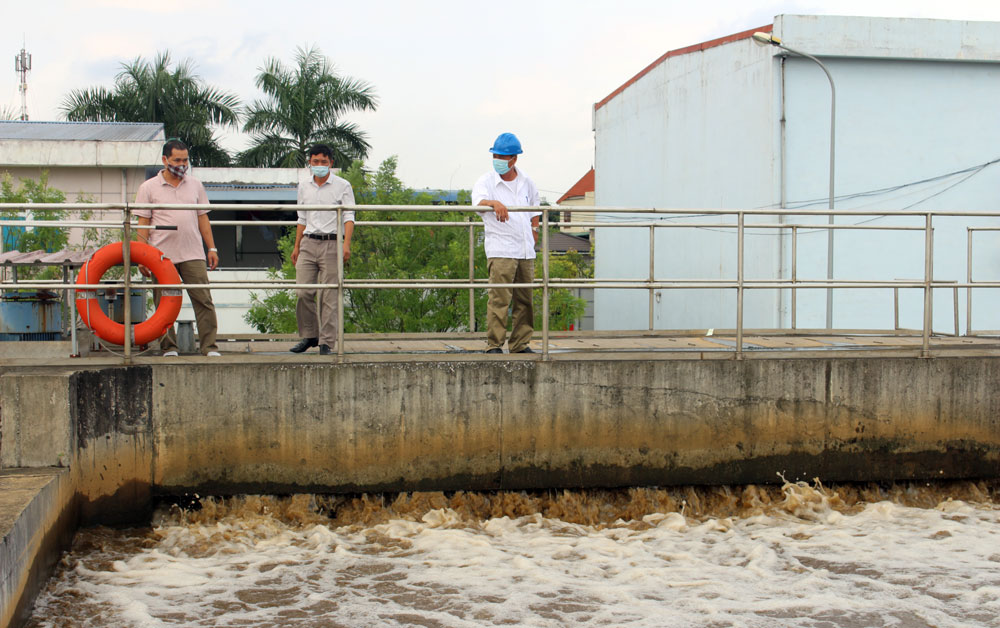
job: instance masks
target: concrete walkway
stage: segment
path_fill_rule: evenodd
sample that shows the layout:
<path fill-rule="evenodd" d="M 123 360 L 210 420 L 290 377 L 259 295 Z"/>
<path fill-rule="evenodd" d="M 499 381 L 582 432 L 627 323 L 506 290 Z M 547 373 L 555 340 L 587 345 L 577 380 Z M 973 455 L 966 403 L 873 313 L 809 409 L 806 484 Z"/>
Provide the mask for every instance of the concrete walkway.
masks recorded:
<path fill-rule="evenodd" d="M 700 332 L 627 331 L 621 332 L 560 332 L 550 335 L 549 350 L 551 360 L 730 359 L 735 358 L 736 338 L 731 329 L 712 333 Z M 484 337 L 478 333 L 445 333 L 441 334 L 348 334 L 344 350 L 344 362 L 369 362 L 427 360 L 455 361 L 542 360 L 542 342 L 538 332 L 530 346 L 536 354 L 484 355 Z M 771 332 L 744 334 L 743 358 L 854 357 L 920 357 L 923 339 L 918 335 L 857 332 L 826 334 Z M 320 356 L 315 347 L 302 355 L 288 351 L 298 340 L 292 335 L 220 335 L 219 342 L 223 362 L 233 359 L 283 363 L 304 363 L 336 361 L 338 356 Z M 71 348 L 69 341 L 56 342 L 0 343 L 0 367 L 114 365 L 123 364 L 121 356 L 106 350 L 94 351 L 82 358 L 70 358 Z M 1000 356 L 1000 338 L 983 336 L 931 336 L 931 357 L 982 356 Z M 193 353 L 165 359 L 154 350 L 133 352 L 133 363 L 138 364 L 189 363 L 216 360 Z"/>

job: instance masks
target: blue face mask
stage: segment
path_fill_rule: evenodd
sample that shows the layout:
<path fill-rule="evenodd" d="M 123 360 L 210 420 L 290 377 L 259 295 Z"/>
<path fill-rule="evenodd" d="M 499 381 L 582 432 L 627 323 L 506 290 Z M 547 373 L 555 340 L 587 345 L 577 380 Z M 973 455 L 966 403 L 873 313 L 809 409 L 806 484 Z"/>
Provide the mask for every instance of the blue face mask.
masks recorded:
<path fill-rule="evenodd" d="M 329 173 L 330 167 L 326 166 L 313 165 L 310 168 L 313 175 L 318 178 L 322 178 L 326 177 Z"/>
<path fill-rule="evenodd" d="M 499 159 L 493 158 L 493 166 L 496 172 L 501 176 L 507 174 L 510 170 L 509 160 L 503 159 Z"/>

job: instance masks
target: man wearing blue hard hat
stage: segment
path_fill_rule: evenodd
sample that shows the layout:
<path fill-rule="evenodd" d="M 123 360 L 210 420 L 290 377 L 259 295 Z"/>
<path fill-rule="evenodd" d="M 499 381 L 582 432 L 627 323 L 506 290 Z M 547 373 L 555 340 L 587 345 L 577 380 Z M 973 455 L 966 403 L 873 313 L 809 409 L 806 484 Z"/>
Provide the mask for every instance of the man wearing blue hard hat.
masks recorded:
<path fill-rule="evenodd" d="M 479 178 L 472 190 L 472 204 L 493 209 L 479 212 L 485 227 L 485 247 L 490 283 L 531 283 L 534 279 L 535 244 L 537 240 L 540 212 L 520 211 L 507 211 L 513 207 L 536 207 L 540 205 L 539 193 L 533 181 L 516 167 L 518 156 L 523 151 L 518 139 L 513 133 L 502 133 L 490 148 L 493 158 L 493 169 Z M 532 288 L 490 288 L 487 311 L 487 353 L 495 354 L 502 353 L 507 333 L 507 312 L 513 300 L 513 324 L 509 342 L 509 353 L 533 353 L 529 345 L 533 332 Z"/>

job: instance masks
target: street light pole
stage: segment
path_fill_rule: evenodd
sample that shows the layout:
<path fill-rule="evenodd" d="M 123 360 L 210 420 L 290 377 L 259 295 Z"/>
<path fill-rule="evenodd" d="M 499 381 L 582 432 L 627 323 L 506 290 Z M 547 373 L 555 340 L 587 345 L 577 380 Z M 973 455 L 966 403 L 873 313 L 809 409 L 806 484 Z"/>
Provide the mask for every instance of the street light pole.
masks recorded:
<path fill-rule="evenodd" d="M 824 64 L 814 56 L 785 46 L 780 40 L 769 33 L 757 32 L 752 35 L 753 41 L 759 45 L 772 45 L 793 54 L 812 60 L 823 70 L 830 84 L 831 96 L 830 147 L 829 170 L 829 193 L 828 208 L 833 211 L 835 195 L 834 191 L 835 171 L 835 137 L 836 97 L 835 86 L 832 76 Z M 832 281 L 833 277 L 834 249 L 834 229 L 830 228 L 828 232 L 827 281 Z M 826 329 L 832 329 L 833 300 L 833 288 L 827 288 L 826 319 Z M 834 225 L 834 217 L 831 213 L 828 220 L 829 225 Z"/>

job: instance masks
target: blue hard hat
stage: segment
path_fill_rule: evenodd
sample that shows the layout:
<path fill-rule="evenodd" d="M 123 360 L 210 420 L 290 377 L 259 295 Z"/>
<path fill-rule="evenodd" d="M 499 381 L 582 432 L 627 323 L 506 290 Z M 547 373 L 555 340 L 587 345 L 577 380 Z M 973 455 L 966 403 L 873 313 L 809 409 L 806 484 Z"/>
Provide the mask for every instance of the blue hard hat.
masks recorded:
<path fill-rule="evenodd" d="M 503 133 L 498 136 L 490 150 L 491 154 L 506 155 L 515 155 L 523 153 L 521 143 L 515 135 L 511 133 Z"/>

